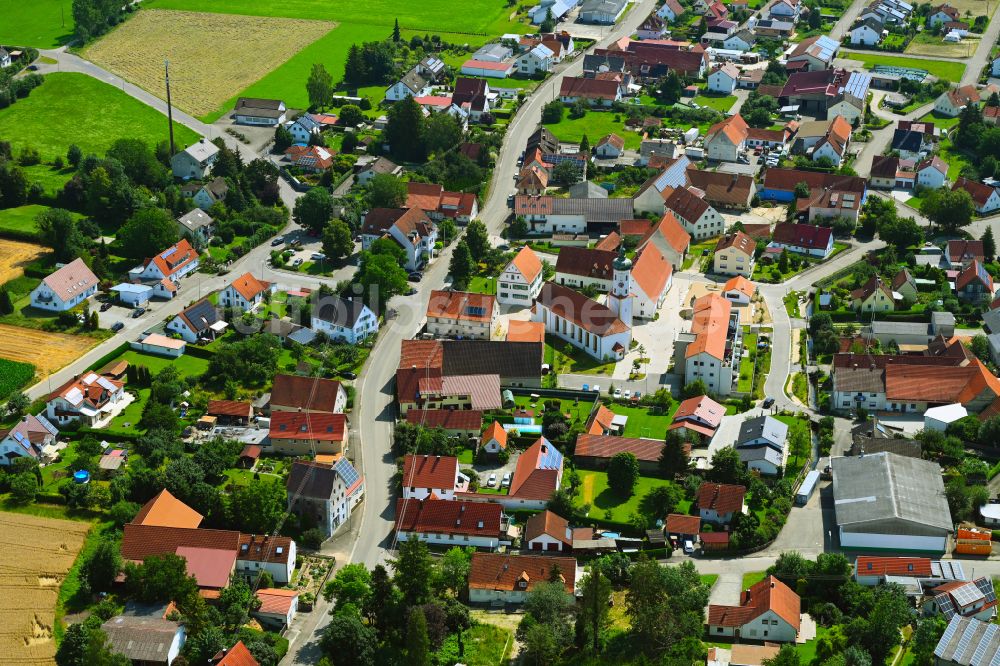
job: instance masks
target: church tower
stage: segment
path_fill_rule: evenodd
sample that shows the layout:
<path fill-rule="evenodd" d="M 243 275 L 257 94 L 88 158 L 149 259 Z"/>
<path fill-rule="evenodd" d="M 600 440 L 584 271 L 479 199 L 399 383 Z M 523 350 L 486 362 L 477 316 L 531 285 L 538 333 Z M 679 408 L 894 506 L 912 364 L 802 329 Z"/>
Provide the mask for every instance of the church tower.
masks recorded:
<path fill-rule="evenodd" d="M 608 298 L 608 307 L 630 328 L 632 327 L 633 289 L 631 273 L 632 267 L 632 261 L 626 257 L 623 243 L 619 248 L 619 254 L 613 263 L 613 283 Z"/>

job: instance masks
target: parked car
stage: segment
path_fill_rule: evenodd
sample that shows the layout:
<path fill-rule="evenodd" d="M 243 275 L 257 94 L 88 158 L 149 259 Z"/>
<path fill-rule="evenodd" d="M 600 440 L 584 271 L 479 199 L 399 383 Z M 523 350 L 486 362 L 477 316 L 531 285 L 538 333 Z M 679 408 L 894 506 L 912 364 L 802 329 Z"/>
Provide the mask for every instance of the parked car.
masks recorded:
<path fill-rule="evenodd" d="M 285 242 L 284 241 L 283 237 L 279 236 L 280 237 L 277 237 L 271 241 L 271 246 L 273 247 L 281 245 Z"/>
<path fill-rule="evenodd" d="M 601 388 L 599 384 L 594 384 L 591 390 L 597 393 L 599 393 L 601 392 Z"/>
<path fill-rule="evenodd" d="M 762 404 L 763 408 L 767 409 L 773 406 L 776 400 L 772 397 L 767 397 Z"/>
<path fill-rule="evenodd" d="M 503 476 L 501 484 L 501 487 L 508 488 L 511 484 L 512 477 L 510 472 L 506 472 Z"/>
<path fill-rule="evenodd" d="M 313 253 L 310 258 L 314 261 L 321 261 L 326 259 L 326 255 L 322 253 Z"/>
<path fill-rule="evenodd" d="M 422 278 L 422 273 L 415 271 L 408 274 L 408 280 L 414 282 L 420 282 Z"/>
<path fill-rule="evenodd" d="M 296 268 L 297 268 L 303 264 L 303 260 L 302 258 L 298 258 L 293 261 L 292 266 Z"/>
<path fill-rule="evenodd" d="M 110 328 L 111 331 L 116 332 L 120 331 L 124 328 L 124 324 L 120 321 L 118 321 L 113 324 Z"/>
<path fill-rule="evenodd" d="M 619 399 L 622 397 L 622 392 L 620 388 L 616 388 L 614 392 L 614 398 Z"/>
<path fill-rule="evenodd" d="M 582 390 L 584 391 L 588 391 L 590 390 L 589 385 L 585 383 L 585 384 L 582 385 Z"/>
<path fill-rule="evenodd" d="M 631 390 L 625 390 L 624 393 L 624 397 L 626 400 L 631 398 Z"/>
<path fill-rule="evenodd" d="M 113 304 L 110 302 L 106 302 L 101 305 L 100 310 L 101 312 L 105 312 L 111 308 Z"/>
<path fill-rule="evenodd" d="M 143 315 L 146 311 L 146 309 L 142 307 L 140 307 L 133 310 L 131 316 L 133 318 L 137 318 Z"/>
<path fill-rule="evenodd" d="M 346 379 L 353 380 L 357 378 L 357 377 L 356 373 L 348 371 L 340 373 L 341 376 Z"/>
<path fill-rule="evenodd" d="M 487 482 L 487 486 L 492 488 L 496 486 L 497 484 L 497 477 L 496 473 L 492 473 L 489 477 Z"/>
<path fill-rule="evenodd" d="M 685 540 L 683 544 L 683 549 L 684 553 L 690 555 L 694 553 L 694 546 L 692 540 Z"/>

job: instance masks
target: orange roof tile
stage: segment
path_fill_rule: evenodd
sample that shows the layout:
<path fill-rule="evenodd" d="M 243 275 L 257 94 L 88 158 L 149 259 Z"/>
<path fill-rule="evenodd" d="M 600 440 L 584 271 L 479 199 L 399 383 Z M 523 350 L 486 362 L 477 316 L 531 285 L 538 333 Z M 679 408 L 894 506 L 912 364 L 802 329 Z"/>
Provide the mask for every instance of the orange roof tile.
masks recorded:
<path fill-rule="evenodd" d="M 690 244 L 691 237 L 676 218 L 672 212 L 667 210 L 650 235 L 657 233 L 661 235 L 674 250 L 680 253 L 686 252 Z M 643 244 L 648 240 L 648 236 L 643 242 Z"/>
<path fill-rule="evenodd" d="M 723 292 L 738 291 L 749 297 L 752 297 L 756 291 L 756 286 L 746 278 L 742 276 L 736 276 L 727 281 L 723 288 Z"/>
<path fill-rule="evenodd" d="M 701 509 L 712 509 L 721 514 L 738 512 L 742 510 L 746 490 L 744 486 L 738 485 L 703 482 L 697 492 L 696 504 Z"/>
<path fill-rule="evenodd" d="M 742 592 L 740 606 L 730 606 L 710 605 L 708 611 L 708 625 L 713 626 L 726 626 L 737 627 L 742 626 L 768 611 L 772 611 L 798 631 L 801 615 L 801 600 L 796 593 L 774 576 L 770 576 Z"/>
<path fill-rule="evenodd" d="M 495 297 L 490 295 L 466 292 L 434 290 L 431 294 L 427 307 L 426 314 L 428 318 L 433 317 L 465 321 L 488 323 L 492 321 L 496 305 Z"/>
<path fill-rule="evenodd" d="M 568 546 L 572 546 L 572 539 L 567 535 L 569 526 L 568 521 L 551 511 L 546 510 L 529 517 L 525 524 L 524 533 L 524 541 L 528 542 L 543 535 L 547 535 L 563 543 Z"/>
<path fill-rule="evenodd" d="M 508 436 L 506 431 L 500 423 L 495 421 L 489 426 L 488 426 L 482 437 L 482 442 L 488 442 L 495 439 L 501 448 L 506 448 L 508 443 Z"/>
<path fill-rule="evenodd" d="M 695 302 L 691 331 L 697 337 L 688 346 L 685 353 L 686 359 L 701 353 L 707 353 L 720 360 L 725 357 L 725 349 L 728 332 L 729 319 L 732 307 L 728 301 L 717 293 L 713 292 L 698 298 Z"/>
<path fill-rule="evenodd" d="M 706 134 L 705 143 L 707 144 L 720 135 L 724 135 L 732 145 L 739 145 L 747 140 L 748 126 L 738 113 L 712 126 Z"/>
<path fill-rule="evenodd" d="M 756 249 L 756 243 L 753 238 L 741 231 L 737 231 L 732 234 L 728 234 L 720 238 L 714 251 L 718 252 L 733 247 L 748 256 L 753 256 Z"/>
<path fill-rule="evenodd" d="M 587 433 L 601 436 L 605 431 L 610 429 L 612 425 L 612 421 L 615 415 L 610 409 L 600 403 L 587 422 Z"/>
<path fill-rule="evenodd" d="M 254 658 L 242 641 L 238 641 L 231 649 L 221 651 L 214 656 L 211 662 L 214 666 L 259 666 L 259 664 Z"/>
<path fill-rule="evenodd" d="M 507 342 L 544 342 L 544 323 L 516 320 L 511 320 L 508 324 L 508 330 L 506 338 Z"/>
<path fill-rule="evenodd" d="M 548 499 L 557 488 L 559 474 L 562 468 L 563 460 L 557 449 L 542 436 L 536 442 L 523 453 L 518 459 L 509 491 L 509 495 L 533 499 Z M 558 461 L 556 466 L 550 464 L 553 456 Z"/>
<path fill-rule="evenodd" d="M 132 524 L 152 526 L 184 528 L 197 528 L 201 523 L 203 519 L 202 515 L 175 497 L 168 490 L 164 489 L 145 504 L 133 520 Z"/>
<path fill-rule="evenodd" d="M 270 283 L 256 278 L 249 271 L 241 276 L 233 280 L 230 286 L 246 300 L 251 301 L 258 295 L 270 288 Z"/>
<path fill-rule="evenodd" d="M 914 557 L 897 557 L 865 556 L 857 556 L 855 568 L 856 574 L 861 576 L 874 575 L 930 576 L 932 571 L 930 558 Z"/>
<path fill-rule="evenodd" d="M 529 247 L 525 246 L 515 256 L 511 263 L 522 275 L 529 284 L 533 282 L 538 275 L 542 272 L 543 268 L 541 261 L 533 250 Z"/>
<path fill-rule="evenodd" d="M 403 486 L 414 488 L 431 488 L 454 489 L 458 472 L 458 458 L 450 456 L 408 455 L 404 457 L 403 468 Z"/>
<path fill-rule="evenodd" d="M 632 277 L 636 284 L 649 299 L 655 302 L 663 291 L 672 274 L 672 266 L 655 245 L 647 245 L 641 252 L 632 269 Z"/>
<path fill-rule="evenodd" d="M 478 589 L 513 591 L 521 589 L 529 592 L 539 583 L 548 581 L 553 567 L 558 566 L 565 584 L 567 593 L 573 594 L 575 587 L 577 562 L 575 558 L 544 556 L 512 555 L 507 554 L 477 552 L 472 555 L 469 577 L 469 589 Z M 525 588 L 519 588 L 518 582 L 524 582 Z"/>
<path fill-rule="evenodd" d="M 699 516 L 676 514 L 668 514 L 666 521 L 665 531 L 669 534 L 681 534 L 690 535 L 699 533 L 701 526 L 701 521 Z"/>
<path fill-rule="evenodd" d="M 281 615 L 283 616 L 287 615 L 298 595 L 298 591 L 292 590 L 269 588 L 257 590 L 256 595 L 261 602 L 261 605 L 257 612 Z"/>

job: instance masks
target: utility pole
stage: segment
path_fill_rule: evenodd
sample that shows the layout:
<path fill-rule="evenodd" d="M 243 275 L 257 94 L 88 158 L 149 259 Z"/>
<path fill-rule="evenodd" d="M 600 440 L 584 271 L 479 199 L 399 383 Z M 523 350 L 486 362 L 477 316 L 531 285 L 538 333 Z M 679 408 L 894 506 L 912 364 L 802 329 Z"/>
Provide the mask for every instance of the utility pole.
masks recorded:
<path fill-rule="evenodd" d="M 169 61 L 165 59 L 165 75 L 167 100 L 167 109 L 169 132 L 170 153 L 171 157 L 175 154 L 174 131 L 173 132 L 172 111 L 170 91 L 169 68 Z"/>

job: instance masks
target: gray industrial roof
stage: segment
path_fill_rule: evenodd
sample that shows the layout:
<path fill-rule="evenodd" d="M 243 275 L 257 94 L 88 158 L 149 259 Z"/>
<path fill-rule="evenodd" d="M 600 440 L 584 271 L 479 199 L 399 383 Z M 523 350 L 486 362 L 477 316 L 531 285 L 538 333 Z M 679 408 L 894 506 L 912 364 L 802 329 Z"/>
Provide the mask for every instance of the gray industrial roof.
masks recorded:
<path fill-rule="evenodd" d="M 839 526 L 863 532 L 921 535 L 952 531 L 953 523 L 945 496 L 940 466 L 936 463 L 889 453 L 877 453 L 854 457 L 837 457 L 832 459 L 832 471 L 836 518 Z"/>
<path fill-rule="evenodd" d="M 951 619 L 934 652 L 939 660 L 963 666 L 988 666 L 1000 662 L 1000 626 L 973 618 L 967 618 L 956 614 Z"/>

